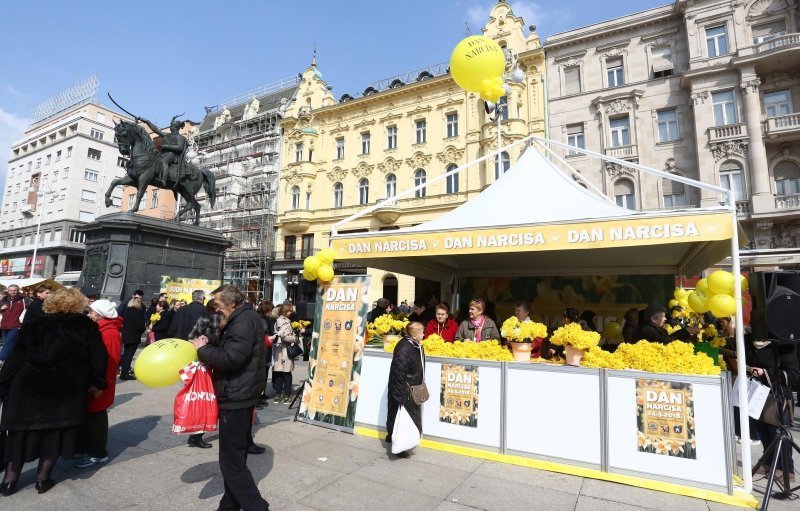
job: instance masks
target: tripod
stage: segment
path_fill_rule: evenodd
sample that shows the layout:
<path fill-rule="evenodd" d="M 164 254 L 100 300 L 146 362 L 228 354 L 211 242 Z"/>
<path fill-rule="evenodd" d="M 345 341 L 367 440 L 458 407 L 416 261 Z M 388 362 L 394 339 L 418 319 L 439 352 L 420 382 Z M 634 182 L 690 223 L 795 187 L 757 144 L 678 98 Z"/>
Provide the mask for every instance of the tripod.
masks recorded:
<path fill-rule="evenodd" d="M 782 470 L 782 478 L 777 482 L 782 490 L 774 496 L 779 499 L 786 499 L 796 490 L 800 487 L 790 488 L 790 475 L 789 466 L 793 449 L 800 454 L 800 448 L 794 441 L 784 422 L 784 405 L 786 398 L 781 391 L 779 383 L 772 386 L 772 395 L 776 402 L 776 420 L 779 433 L 772 441 L 754 467 L 752 472 L 754 476 L 761 466 L 770 466 L 761 509 L 767 511 L 770 498 L 772 494 L 772 489 L 775 482 L 776 470 L 780 466 Z M 774 367 L 778 367 L 777 360 Z M 771 465 L 767 464 L 771 458 Z"/>

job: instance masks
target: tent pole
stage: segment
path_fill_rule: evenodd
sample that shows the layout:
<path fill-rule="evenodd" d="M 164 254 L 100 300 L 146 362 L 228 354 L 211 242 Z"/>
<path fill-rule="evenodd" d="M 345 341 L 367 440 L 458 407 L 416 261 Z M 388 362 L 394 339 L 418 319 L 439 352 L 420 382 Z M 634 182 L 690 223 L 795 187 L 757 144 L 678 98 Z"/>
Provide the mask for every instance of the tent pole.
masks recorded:
<path fill-rule="evenodd" d="M 752 463 L 752 447 L 750 443 L 749 406 L 747 387 L 743 316 L 742 291 L 740 283 L 740 262 L 738 228 L 738 221 L 733 192 L 729 190 L 727 201 L 731 211 L 732 230 L 731 243 L 732 272 L 736 280 L 734 287 L 734 296 L 736 303 L 735 328 L 735 335 L 737 355 L 737 389 L 735 389 L 739 394 L 740 407 L 739 412 L 742 453 L 742 477 L 745 491 L 752 492 L 752 475 L 751 471 Z"/>

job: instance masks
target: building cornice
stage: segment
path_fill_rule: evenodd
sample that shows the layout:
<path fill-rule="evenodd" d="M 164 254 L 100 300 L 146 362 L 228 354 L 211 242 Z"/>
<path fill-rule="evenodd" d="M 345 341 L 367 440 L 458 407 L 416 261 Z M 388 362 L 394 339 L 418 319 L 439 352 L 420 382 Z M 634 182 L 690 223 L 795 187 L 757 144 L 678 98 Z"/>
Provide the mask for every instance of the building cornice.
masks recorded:
<path fill-rule="evenodd" d="M 551 52 L 560 48 L 598 39 L 625 32 L 630 32 L 639 27 L 660 23 L 672 19 L 678 19 L 672 5 L 668 5 L 635 13 L 621 17 L 582 27 L 573 30 L 552 35 L 547 38 L 543 46 L 546 52 Z"/>

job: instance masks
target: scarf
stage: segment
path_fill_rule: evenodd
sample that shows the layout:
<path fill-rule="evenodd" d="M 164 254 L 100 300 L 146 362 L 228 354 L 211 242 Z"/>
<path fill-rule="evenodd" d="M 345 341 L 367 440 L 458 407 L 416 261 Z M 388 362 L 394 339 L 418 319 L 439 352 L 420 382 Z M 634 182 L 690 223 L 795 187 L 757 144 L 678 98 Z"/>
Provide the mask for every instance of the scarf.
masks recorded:
<path fill-rule="evenodd" d="M 482 327 L 485 321 L 485 318 L 482 314 L 478 319 L 474 320 L 470 320 L 471 324 L 475 327 L 475 342 L 482 342 Z"/>

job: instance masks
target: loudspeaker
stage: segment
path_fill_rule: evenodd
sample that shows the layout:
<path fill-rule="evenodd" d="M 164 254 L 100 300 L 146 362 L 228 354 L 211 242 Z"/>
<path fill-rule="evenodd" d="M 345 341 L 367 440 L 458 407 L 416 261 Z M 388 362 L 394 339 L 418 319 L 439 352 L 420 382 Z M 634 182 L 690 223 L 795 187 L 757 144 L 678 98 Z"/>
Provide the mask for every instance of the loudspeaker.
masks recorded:
<path fill-rule="evenodd" d="M 793 342 L 800 342 L 800 271 L 779 271 L 777 272 L 754 272 L 749 277 L 749 284 L 753 307 L 751 315 L 751 326 L 754 339 L 767 339 L 778 343 Z"/>

